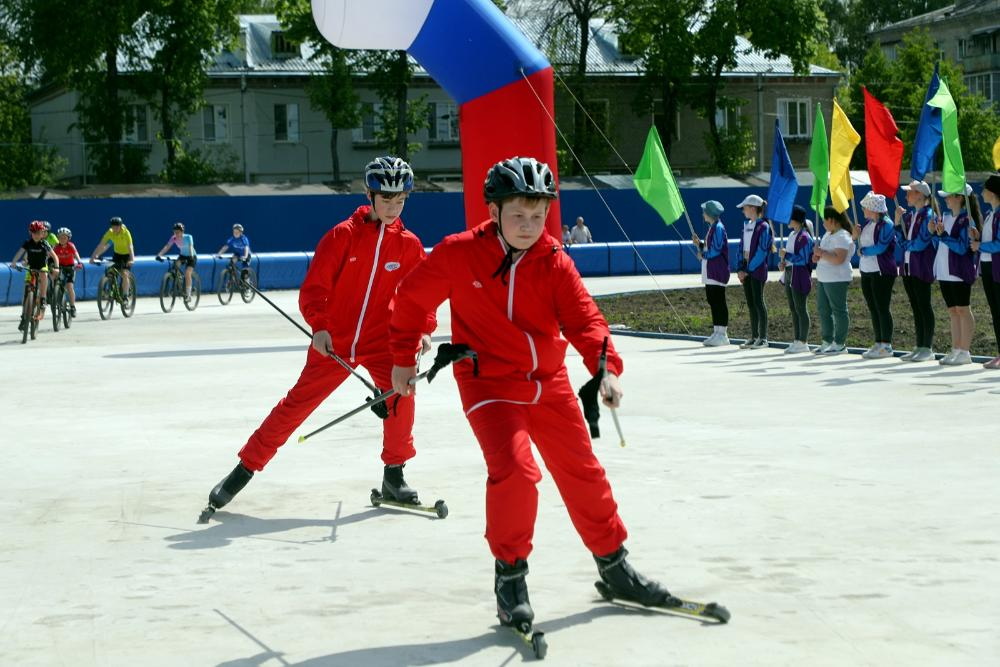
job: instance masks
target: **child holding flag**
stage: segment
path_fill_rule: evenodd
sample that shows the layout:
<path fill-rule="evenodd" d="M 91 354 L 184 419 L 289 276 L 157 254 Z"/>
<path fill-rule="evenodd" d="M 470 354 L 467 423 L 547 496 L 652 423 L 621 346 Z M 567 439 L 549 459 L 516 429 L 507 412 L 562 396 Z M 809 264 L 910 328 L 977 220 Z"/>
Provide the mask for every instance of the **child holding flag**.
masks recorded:
<path fill-rule="evenodd" d="M 764 286 L 767 279 L 768 267 L 773 241 L 773 234 L 769 223 L 764 217 L 767 202 L 757 195 L 749 195 L 739 205 L 745 216 L 745 220 L 739 248 L 739 264 L 738 277 L 743 286 L 749 312 L 751 333 L 747 340 L 739 347 L 743 349 L 756 349 L 768 347 L 768 312 L 764 297 Z"/>
<path fill-rule="evenodd" d="M 704 221 L 709 226 L 703 243 L 696 234 L 692 233 L 692 240 L 697 249 L 698 257 L 702 266 L 701 279 L 705 287 L 706 297 L 711 310 L 713 325 L 713 334 L 702 343 L 706 346 L 721 346 L 730 344 L 727 331 L 729 313 L 726 298 L 726 286 L 730 277 L 728 242 L 727 234 L 721 218 L 724 209 L 721 203 L 712 199 L 701 205 Z"/>
<path fill-rule="evenodd" d="M 812 259 L 814 244 L 806 219 L 806 209 L 796 204 L 791 213 L 790 224 L 791 230 L 786 238 L 785 245 L 779 252 L 780 258 L 779 269 L 784 272 L 783 281 L 793 324 L 794 340 L 785 350 L 785 354 L 795 354 L 809 351 L 808 343 L 810 323 L 806 300 L 811 288 Z"/>
<path fill-rule="evenodd" d="M 931 195 L 931 188 L 925 181 L 915 180 L 902 188 L 906 193 L 906 201 L 910 211 L 898 205 L 895 213 L 896 223 L 902 232 L 903 261 L 900 267 L 903 283 L 913 314 L 916 342 L 915 349 L 901 356 L 902 361 L 920 362 L 933 360 L 935 356 L 932 347 L 935 328 L 935 317 L 931 302 L 931 286 L 934 282 L 934 262 L 936 247 L 933 242 L 934 231 L 939 215 L 936 201 Z"/>
<path fill-rule="evenodd" d="M 819 244 L 814 247 L 813 260 L 816 265 L 817 291 L 817 303 L 822 335 L 822 343 L 814 352 L 818 354 L 835 355 L 846 353 L 846 341 L 849 325 L 849 315 L 847 305 L 847 292 L 852 280 L 852 270 L 850 259 L 855 247 L 852 237 L 852 226 L 846 215 L 833 207 L 825 207 L 823 224 L 826 231 Z"/>
<path fill-rule="evenodd" d="M 935 277 L 939 282 L 945 303 L 948 308 L 951 328 L 952 350 L 939 361 L 940 365 L 955 366 L 971 363 L 970 347 L 974 328 L 974 317 L 970 308 L 971 286 L 976 281 L 977 267 L 975 253 L 970 246 L 970 235 L 977 234 L 981 220 L 977 197 L 973 195 L 971 187 L 966 184 L 960 192 L 939 191 L 938 195 L 944 198 L 948 209 L 934 227 L 935 236 L 933 240 L 936 250 L 934 267 Z"/>
<path fill-rule="evenodd" d="M 869 311 L 873 329 L 874 344 L 861 356 L 866 359 L 888 358 L 893 356 L 892 340 L 894 324 L 890 308 L 892 293 L 897 274 L 897 266 L 895 260 L 895 239 L 894 226 L 889 219 L 885 196 L 871 191 L 862 199 L 863 220 L 851 235 L 859 244 L 861 282 L 862 292 Z"/>
<path fill-rule="evenodd" d="M 984 292 L 990 309 L 996 342 L 1000 347 L 1000 210 L 1000 175 L 995 174 L 988 177 L 984 185 L 982 194 L 984 201 L 992 208 L 984 218 L 980 241 L 970 241 L 971 250 L 980 252 L 980 270 Z M 983 364 L 986 369 L 1000 370 L 1000 355 Z M 993 255 L 998 255 L 995 260 Z"/>

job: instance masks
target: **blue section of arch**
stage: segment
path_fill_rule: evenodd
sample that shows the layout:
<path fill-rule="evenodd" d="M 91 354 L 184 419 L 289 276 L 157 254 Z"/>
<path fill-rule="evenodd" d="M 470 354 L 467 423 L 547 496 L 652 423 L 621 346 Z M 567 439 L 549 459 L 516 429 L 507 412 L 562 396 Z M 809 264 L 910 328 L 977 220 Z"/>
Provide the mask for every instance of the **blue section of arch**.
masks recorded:
<path fill-rule="evenodd" d="M 503 14 L 490 0 L 436 0 L 421 30 L 408 51 L 434 79 L 460 104 L 488 94 L 522 78 L 522 68 L 525 75 L 530 75 L 549 66 L 548 60 Z"/>

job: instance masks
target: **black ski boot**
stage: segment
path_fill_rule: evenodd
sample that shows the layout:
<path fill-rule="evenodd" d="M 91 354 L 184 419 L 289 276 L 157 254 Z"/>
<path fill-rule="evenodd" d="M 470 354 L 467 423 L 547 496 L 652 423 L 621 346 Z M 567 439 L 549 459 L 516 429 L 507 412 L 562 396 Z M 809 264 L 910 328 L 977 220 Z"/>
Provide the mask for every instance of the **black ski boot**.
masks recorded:
<path fill-rule="evenodd" d="M 528 566 L 526 560 L 518 560 L 512 566 L 497 559 L 495 565 L 495 590 L 497 602 L 497 615 L 502 625 L 514 627 L 525 633 L 529 632 L 534 618 L 534 614 L 530 604 L 525 578 L 528 572 Z"/>
<path fill-rule="evenodd" d="M 627 600 L 646 606 L 673 606 L 673 597 L 666 588 L 657 582 L 646 578 L 635 571 L 626 559 L 628 552 L 623 545 L 615 552 L 606 556 L 594 556 L 602 582 L 610 591 L 615 598 Z"/>
<path fill-rule="evenodd" d="M 240 463 L 222 480 L 210 492 L 208 505 L 202 512 L 197 523 L 207 523 L 209 518 L 219 509 L 227 505 L 237 493 L 242 490 L 254 475 L 253 471 L 246 468 Z"/>
<path fill-rule="evenodd" d="M 418 495 L 416 491 L 408 486 L 403 475 L 403 468 L 405 464 L 385 465 L 382 486 L 382 496 L 387 499 L 402 503 L 411 504 L 419 504 Z"/>

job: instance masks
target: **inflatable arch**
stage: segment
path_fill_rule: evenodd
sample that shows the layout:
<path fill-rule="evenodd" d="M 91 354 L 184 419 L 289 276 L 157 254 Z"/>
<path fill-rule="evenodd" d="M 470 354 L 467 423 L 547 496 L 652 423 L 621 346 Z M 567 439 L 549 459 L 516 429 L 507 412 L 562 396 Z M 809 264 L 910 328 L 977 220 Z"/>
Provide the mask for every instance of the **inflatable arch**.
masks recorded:
<path fill-rule="evenodd" d="M 312 15 L 322 35 L 335 46 L 348 49 L 406 50 L 458 104 L 466 223 L 470 228 L 489 218 L 480 187 L 490 166 L 513 155 L 532 156 L 548 163 L 557 175 L 552 66 L 544 57 L 490 0 L 312 0 Z M 546 227 L 557 239 L 561 237 L 558 199 L 551 208 Z"/>

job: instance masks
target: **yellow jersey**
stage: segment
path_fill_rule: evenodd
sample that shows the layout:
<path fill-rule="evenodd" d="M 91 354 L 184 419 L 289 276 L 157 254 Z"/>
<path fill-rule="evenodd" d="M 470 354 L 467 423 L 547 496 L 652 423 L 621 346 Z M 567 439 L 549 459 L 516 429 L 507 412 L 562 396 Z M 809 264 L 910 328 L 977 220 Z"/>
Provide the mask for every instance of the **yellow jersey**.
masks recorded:
<path fill-rule="evenodd" d="M 105 246 L 109 240 L 113 245 L 113 250 L 115 254 L 128 255 L 131 251 L 130 249 L 133 243 L 131 233 L 123 223 L 120 231 L 116 233 L 110 229 L 104 234 L 101 240 L 101 245 Z"/>

